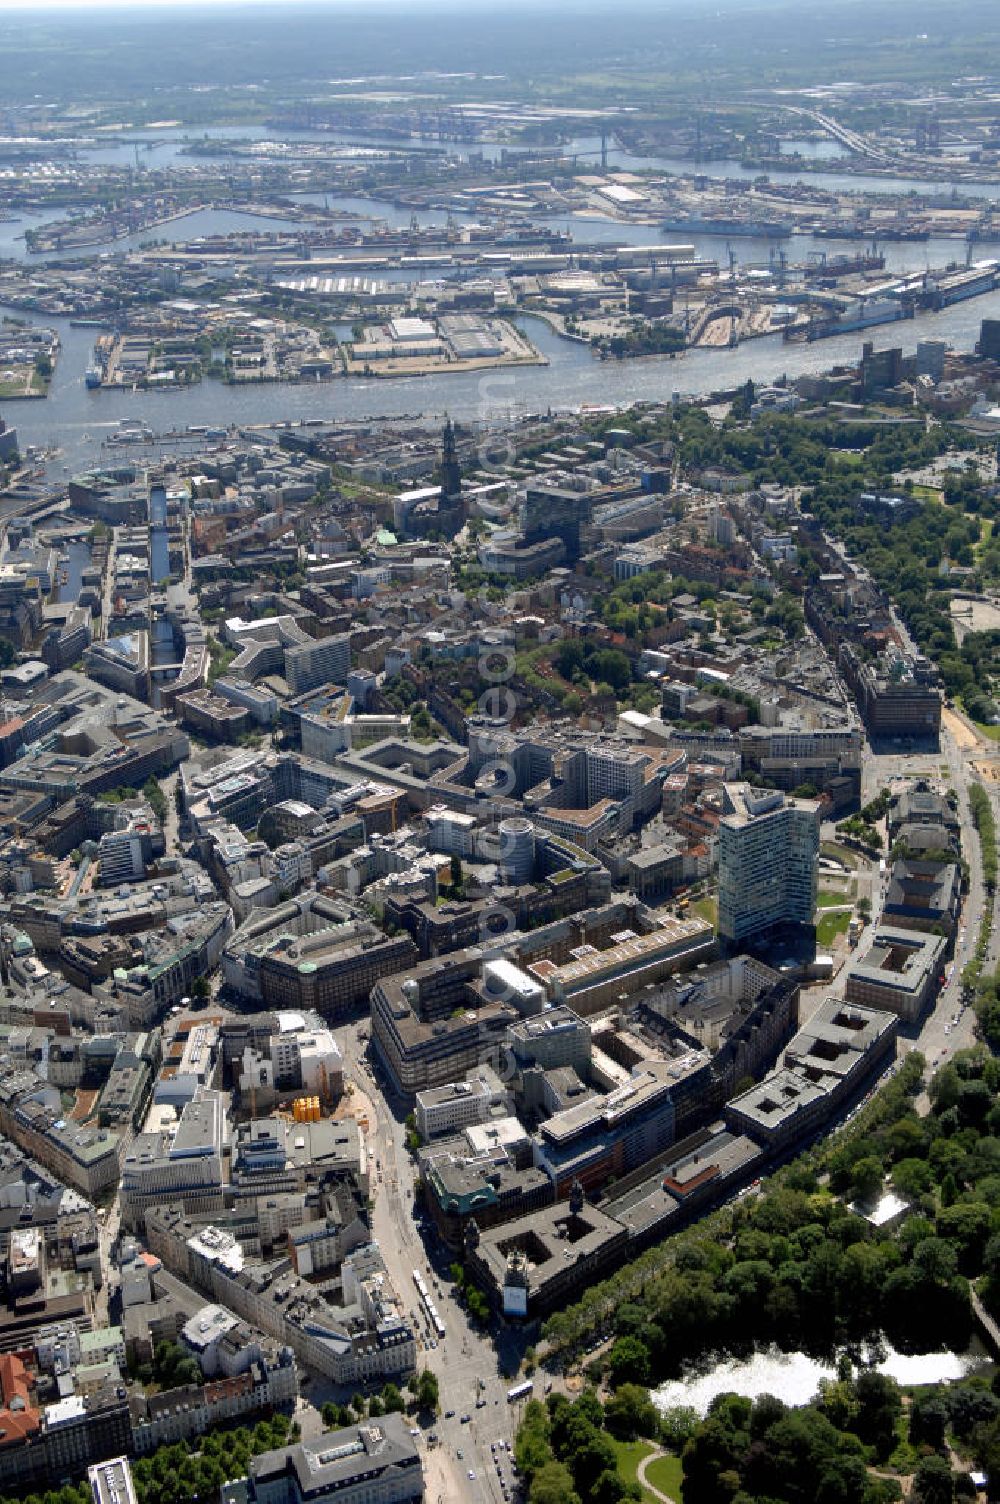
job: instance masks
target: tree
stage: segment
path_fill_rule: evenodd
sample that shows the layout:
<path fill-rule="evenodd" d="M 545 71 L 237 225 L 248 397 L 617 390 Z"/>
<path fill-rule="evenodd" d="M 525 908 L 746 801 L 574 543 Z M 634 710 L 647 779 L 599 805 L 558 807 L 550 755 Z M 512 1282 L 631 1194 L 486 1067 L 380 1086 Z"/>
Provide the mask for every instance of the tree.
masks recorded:
<path fill-rule="evenodd" d="M 852 1171 L 851 1182 L 854 1197 L 864 1204 L 874 1202 L 882 1188 L 884 1173 L 882 1162 L 874 1156 L 867 1156 L 857 1161 Z"/>
<path fill-rule="evenodd" d="M 613 1389 L 624 1383 L 644 1384 L 650 1380 L 650 1358 L 649 1351 L 644 1342 L 634 1336 L 624 1336 L 616 1340 L 608 1355 L 608 1365 L 609 1381 Z"/>
<path fill-rule="evenodd" d="M 571 1473 L 565 1465 L 552 1459 L 538 1468 L 531 1480 L 528 1492 L 528 1504 L 581 1504 L 580 1496 L 576 1491 Z"/>
<path fill-rule="evenodd" d="M 582 1417 L 577 1417 L 571 1426 L 569 1438 L 569 1450 L 566 1460 L 570 1468 L 577 1491 L 584 1497 L 588 1497 L 594 1480 L 606 1471 L 617 1472 L 617 1454 L 609 1436 Z"/>
<path fill-rule="evenodd" d="M 439 1406 L 439 1383 L 437 1375 L 430 1370 L 425 1368 L 417 1376 L 414 1392 L 417 1405 L 420 1411 L 436 1414 Z"/>
<path fill-rule="evenodd" d="M 864 1372 L 855 1380 L 855 1391 L 858 1403 L 858 1414 L 854 1429 L 863 1441 L 874 1448 L 879 1460 L 884 1460 L 896 1445 L 896 1425 L 902 1410 L 902 1401 L 898 1385 L 891 1378 L 876 1372 Z"/>
<path fill-rule="evenodd" d="M 489 1318 L 489 1303 L 486 1297 L 476 1286 L 468 1284 L 465 1293 L 467 1306 L 470 1314 L 479 1324 L 485 1325 Z"/>
<path fill-rule="evenodd" d="M 857 1457 L 840 1458 L 821 1475 L 816 1495 L 816 1504 L 874 1504 L 874 1499 L 869 1493 L 868 1485 L 869 1479 L 868 1471 L 862 1459 Z"/>
<path fill-rule="evenodd" d="M 165 821 L 167 810 L 167 800 L 160 785 L 151 775 L 143 786 L 143 794 L 154 814 L 161 824 Z"/>
<path fill-rule="evenodd" d="M 463 869 L 461 859 L 457 854 L 452 854 L 450 861 L 450 867 L 451 885 L 456 888 L 461 886 L 463 881 Z"/>
<path fill-rule="evenodd" d="M 660 1438 L 663 1444 L 674 1452 L 680 1453 L 687 1442 L 694 1433 L 700 1422 L 698 1412 L 691 1406 L 676 1406 L 663 1411 L 660 1416 Z"/>
<path fill-rule="evenodd" d="M 932 1392 L 915 1395 L 910 1407 L 908 1426 L 908 1439 L 915 1445 L 927 1445 L 938 1451 L 944 1447 L 949 1415 L 947 1403 L 938 1395 Z"/>
<path fill-rule="evenodd" d="M 615 1467 L 603 1470 L 588 1490 L 588 1504 L 619 1504 L 630 1495 L 626 1484 Z"/>
<path fill-rule="evenodd" d="M 405 1402 L 399 1388 L 393 1383 L 389 1382 L 382 1388 L 381 1395 L 385 1413 L 403 1413 L 405 1409 Z"/>
<path fill-rule="evenodd" d="M 631 681 L 631 664 L 625 654 L 617 649 L 601 649 L 594 653 L 588 665 L 593 679 L 606 682 L 616 692 L 623 691 Z"/>
<path fill-rule="evenodd" d="M 954 1486 L 951 1468 L 946 1459 L 936 1454 L 921 1459 L 916 1469 L 911 1496 L 914 1504 L 951 1504 L 954 1497 Z"/>
<path fill-rule="evenodd" d="M 634 1440 L 637 1436 L 655 1437 L 661 1432 L 659 1414 L 646 1389 L 636 1384 L 622 1382 L 604 1406 L 604 1423 L 613 1436 L 621 1440 Z"/>
<path fill-rule="evenodd" d="M 552 1460 L 553 1454 L 549 1442 L 549 1419 L 546 1407 L 537 1400 L 532 1399 L 528 1402 L 515 1439 L 515 1457 L 519 1470 L 530 1482 L 536 1472 Z M 568 1410 L 569 1405 L 564 1396 L 553 1396 L 558 1400 L 562 1400 Z"/>

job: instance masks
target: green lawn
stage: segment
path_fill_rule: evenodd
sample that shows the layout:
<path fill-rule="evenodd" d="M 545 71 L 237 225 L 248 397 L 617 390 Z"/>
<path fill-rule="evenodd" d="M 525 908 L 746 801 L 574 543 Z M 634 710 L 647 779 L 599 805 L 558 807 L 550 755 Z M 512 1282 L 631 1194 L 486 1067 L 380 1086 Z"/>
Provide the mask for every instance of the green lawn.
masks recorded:
<path fill-rule="evenodd" d="M 847 931 L 851 915 L 848 910 L 825 913 L 817 924 L 816 931 L 817 946 L 830 947 L 837 936 Z"/>
<path fill-rule="evenodd" d="M 683 1472 L 680 1458 L 671 1454 L 657 1458 L 647 1469 L 647 1480 L 677 1503 L 682 1504 L 683 1498 L 682 1484 Z"/>
<path fill-rule="evenodd" d="M 716 897 L 708 896 L 691 902 L 689 913 L 693 915 L 697 915 L 716 927 L 718 922 L 718 905 Z"/>
<path fill-rule="evenodd" d="M 652 1443 L 644 1440 L 631 1442 L 613 1441 L 618 1461 L 618 1472 L 626 1483 L 637 1482 L 637 1467 L 644 1457 L 655 1449 Z M 643 1504 L 660 1504 L 648 1490 L 642 1489 Z"/>
<path fill-rule="evenodd" d="M 975 724 L 978 731 L 990 739 L 996 741 L 1000 741 L 1000 725 L 989 725 L 977 722 Z"/>
<path fill-rule="evenodd" d="M 852 900 L 851 894 L 845 891 L 820 891 L 817 896 L 817 908 L 833 908 L 845 905 L 850 905 Z"/>

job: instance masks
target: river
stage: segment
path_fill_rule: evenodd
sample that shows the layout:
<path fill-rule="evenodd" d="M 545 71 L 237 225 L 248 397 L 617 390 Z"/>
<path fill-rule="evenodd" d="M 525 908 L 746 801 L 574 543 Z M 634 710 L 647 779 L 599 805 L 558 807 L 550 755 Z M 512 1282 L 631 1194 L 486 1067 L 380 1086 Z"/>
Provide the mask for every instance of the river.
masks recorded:
<path fill-rule="evenodd" d="M 734 350 L 693 350 L 681 356 L 618 362 L 597 362 L 585 345 L 560 339 L 538 318 L 526 325 L 549 365 L 391 380 L 341 380 L 319 385 L 229 387 L 215 382 L 159 393 L 85 389 L 83 376 L 91 355 L 92 331 L 71 328 L 68 319 L 39 316 L 33 321 L 55 326 L 62 348 L 47 399 L 6 405 L 6 417 L 18 427 L 22 444 L 59 445 L 66 469 L 74 470 L 101 458 L 101 442 L 124 418 L 142 418 L 156 431 L 197 425 L 260 424 L 282 420 L 317 419 L 329 421 L 422 416 L 435 423 L 447 412 L 466 421 L 496 421 L 522 413 L 595 405 L 624 406 L 639 400 L 662 401 L 735 386 L 751 379 L 758 383 L 819 372 L 858 359 L 864 338 L 878 349 L 899 345 L 911 351 L 920 337 L 944 338 L 955 349 L 971 350 L 984 317 L 1000 317 L 1000 291 L 942 311 L 813 344 L 784 344 L 779 336 L 748 342 Z M 234 211 L 205 210 L 114 244 L 111 253 L 120 253 L 153 239 L 183 239 L 231 231 L 302 228 L 292 223 Z M 658 244 L 666 238 L 657 225 L 627 224 L 599 216 L 570 214 L 546 219 L 545 224 L 570 231 L 576 244 Z M 961 259 L 962 242 L 943 238 L 884 246 L 887 274 L 896 275 Z M 403 227 L 410 222 L 410 208 L 352 196 L 315 194 L 297 196 Z M 0 224 L 0 256 L 24 256 L 23 230 L 30 224 L 45 223 L 67 211 L 52 210 L 27 216 L 20 224 Z M 782 245 L 791 263 L 837 249 L 829 242 L 795 235 Z M 740 264 L 767 264 L 773 246 L 764 239 L 741 238 L 734 248 Z M 725 261 L 725 236 L 691 236 L 698 255 Z M 445 224 L 446 212 L 421 210 L 420 223 Z M 242 138 L 266 134 L 255 128 L 217 133 Z M 101 152 L 134 152 L 124 141 L 108 143 Z M 583 137 L 571 145 L 589 151 L 600 138 Z M 833 173 L 843 186 L 856 186 L 857 178 Z M 414 273 L 389 273 L 389 279 L 410 280 Z M 19 310 L 0 308 L 0 314 L 25 317 Z M 179 152 L 181 143 L 161 143 Z M 692 163 L 673 164 L 690 172 Z"/>
<path fill-rule="evenodd" d="M 112 242 L 29 256 L 23 236 L 28 227 L 40 227 L 74 212 L 64 207 L 58 210 L 27 211 L 15 222 L 0 222 L 0 257 L 35 263 L 98 255 L 120 255 L 156 241 L 182 242 L 209 235 L 308 231 L 309 223 L 257 215 L 250 211 L 204 209 Z M 730 244 L 740 265 L 767 264 L 776 244 L 765 237 L 727 237 L 723 235 L 665 233 L 658 224 L 623 222 L 593 212 L 532 216 L 540 226 L 570 232 L 576 245 L 594 244 L 659 245 L 665 242 L 693 243 L 697 256 L 725 263 Z M 288 198 L 304 206 L 315 205 L 397 228 L 408 228 L 414 212 L 409 206 L 360 196 L 319 192 L 290 193 Z M 965 242 L 955 237 L 935 237 L 923 242 L 888 243 L 881 246 L 889 274 L 918 271 L 964 259 Z M 863 242 L 842 243 L 808 235 L 793 235 L 780 243 L 790 263 L 805 262 L 810 258 L 865 248 Z M 450 217 L 470 223 L 476 216 L 423 207 L 416 215 L 420 224 L 445 227 Z M 986 244 L 975 251 L 976 257 L 988 255 L 992 247 Z M 389 272 L 390 279 L 410 280 L 406 273 Z"/>
<path fill-rule="evenodd" d="M 83 573 L 90 567 L 92 560 L 90 545 L 86 538 L 68 542 L 64 551 L 62 567 L 66 570 L 66 580 L 61 583 L 58 593 L 58 599 L 60 603 L 77 602 L 81 590 Z"/>
<path fill-rule="evenodd" d="M 150 577 L 153 585 L 158 587 L 169 578 L 169 550 L 167 528 L 167 502 L 166 491 L 162 485 L 156 485 L 151 488 L 149 497 Z"/>
<path fill-rule="evenodd" d="M 727 1358 L 710 1367 L 694 1370 L 681 1379 L 663 1384 L 651 1396 L 661 1410 L 685 1406 L 705 1415 L 713 1398 L 729 1391 L 755 1399 L 769 1393 L 789 1405 L 804 1405 L 816 1395 L 821 1379 L 836 1377 L 835 1365 L 817 1360 L 801 1352 L 787 1354 L 774 1347 L 763 1350 L 746 1359 Z M 989 1358 L 976 1344 L 965 1353 L 944 1352 L 910 1355 L 887 1346 L 875 1368 L 903 1385 L 939 1383 L 962 1378 L 982 1367 Z"/>
<path fill-rule="evenodd" d="M 265 140 L 331 144 L 423 153 L 467 160 L 474 155 L 497 161 L 505 150 L 510 155 L 526 154 L 531 148 L 490 143 L 462 143 L 370 136 L 348 131 L 318 131 L 270 130 L 261 126 L 231 126 L 204 130 L 124 131 L 120 140 L 112 138 L 76 153 L 82 161 L 123 165 L 139 164 L 183 170 L 202 161 L 223 159 L 225 143 Z M 885 177 L 876 174 L 837 171 L 835 164 L 847 155 L 835 140 L 787 140 L 782 145 L 786 152 L 796 151 L 804 158 L 831 162 L 831 167 L 801 172 L 794 167 L 768 169 L 767 176 L 776 183 L 808 182 L 833 192 L 854 191 L 932 195 L 949 192 L 951 182 L 932 182 L 904 175 Z M 697 173 L 712 177 L 751 180 L 761 175 L 760 169 L 744 167 L 738 159 L 722 158 L 696 162 L 689 158 L 632 153 L 610 140 L 606 154 L 609 168 L 633 171 L 649 170 L 687 176 Z M 590 133 L 569 139 L 561 148 L 563 156 L 601 159 L 601 137 Z M 980 197 L 1000 195 L 1000 177 L 988 177 L 978 181 L 954 181 L 959 193 Z M 219 153 L 184 155 L 188 142 L 218 141 Z M 141 144 L 137 155 L 134 142 Z"/>
<path fill-rule="evenodd" d="M 859 359 L 863 336 L 856 333 L 814 343 L 784 344 L 779 335 L 748 342 L 733 350 L 694 350 L 674 359 L 659 357 L 629 361 L 597 361 L 587 346 L 558 337 L 537 317 L 525 326 L 550 365 L 398 379 L 339 379 L 325 384 L 228 386 L 212 381 L 163 393 L 87 389 L 83 381 L 92 346 L 92 331 L 72 327 L 66 318 L 39 318 L 57 329 L 63 345 L 47 399 L 7 404 L 3 413 L 18 429 L 21 445 L 59 445 L 70 471 L 98 461 L 101 441 L 125 418 L 142 419 L 157 431 L 197 425 L 262 424 L 307 418 L 328 421 L 421 417 L 436 423 L 447 413 L 464 421 L 497 422 L 523 413 L 573 410 L 588 405 L 625 406 L 637 401 L 669 401 L 673 395 L 692 396 L 754 380 L 757 384 L 821 371 Z M 877 349 L 900 345 L 911 352 L 920 338 L 943 338 L 955 349 L 971 350 L 984 317 L 1000 318 L 1000 290 L 986 296 L 902 323 L 878 326 L 864 333 Z M 23 315 L 0 306 L 0 314 Z"/>

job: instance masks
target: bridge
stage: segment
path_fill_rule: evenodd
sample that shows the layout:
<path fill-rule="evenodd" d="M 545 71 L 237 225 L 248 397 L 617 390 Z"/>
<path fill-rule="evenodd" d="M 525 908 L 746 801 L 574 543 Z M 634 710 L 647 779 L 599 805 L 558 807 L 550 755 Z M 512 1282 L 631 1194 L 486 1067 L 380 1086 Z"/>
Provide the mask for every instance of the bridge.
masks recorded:
<path fill-rule="evenodd" d="M 853 153 L 869 159 L 881 165 L 892 165 L 897 159 L 894 154 L 880 147 L 861 134 L 842 125 L 832 117 L 818 111 L 794 106 L 787 106 L 789 112 L 814 123 Z"/>
<path fill-rule="evenodd" d="M 972 1310 L 979 1332 L 994 1358 L 1000 1357 L 1000 1326 L 988 1313 L 974 1287 L 970 1283 L 970 1294 Z"/>

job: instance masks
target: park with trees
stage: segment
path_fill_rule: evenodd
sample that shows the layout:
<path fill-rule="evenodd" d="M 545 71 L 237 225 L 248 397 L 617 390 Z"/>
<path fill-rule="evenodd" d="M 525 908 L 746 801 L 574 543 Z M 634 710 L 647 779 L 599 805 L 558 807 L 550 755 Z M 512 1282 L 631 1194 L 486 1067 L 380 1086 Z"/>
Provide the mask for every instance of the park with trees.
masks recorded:
<path fill-rule="evenodd" d="M 1000 1499 L 1000 1376 L 979 1375 L 909 1392 L 859 1359 L 869 1344 L 886 1341 L 905 1353 L 965 1349 L 972 1335 L 974 1290 L 988 1312 L 1000 1317 L 1000 1062 L 981 1046 L 960 1053 L 931 1079 L 929 1111 L 917 1113 L 925 1062 L 911 1051 L 896 1076 L 848 1126 L 777 1173 L 765 1187 L 654 1249 L 546 1323 L 541 1361 L 551 1371 L 574 1369 L 593 1334 L 611 1340 L 583 1372 L 595 1386 L 573 1400 L 558 1392 L 528 1406 L 518 1435 L 517 1458 L 528 1481 L 528 1504 L 610 1504 L 643 1494 L 622 1463 L 621 1447 L 642 1438 L 680 1459 L 685 1500 L 708 1504 L 874 1504 L 901 1497 L 901 1478 L 915 1504 L 933 1504 L 971 1496 L 966 1463 L 994 1476 Z M 823 1381 L 811 1403 L 792 1409 L 766 1395 L 755 1402 L 721 1394 L 702 1420 L 691 1411 L 663 1412 L 650 1400 L 650 1387 L 724 1354 L 744 1356 L 773 1344 L 837 1364 L 836 1377 Z M 888 1186 L 907 1204 L 902 1218 L 880 1227 L 855 1210 Z"/>

